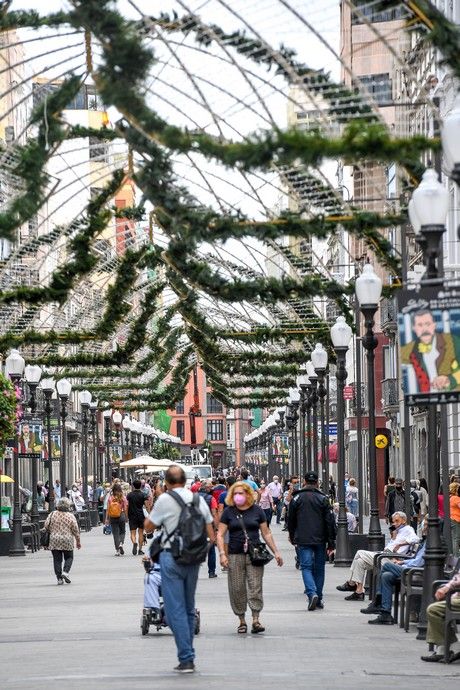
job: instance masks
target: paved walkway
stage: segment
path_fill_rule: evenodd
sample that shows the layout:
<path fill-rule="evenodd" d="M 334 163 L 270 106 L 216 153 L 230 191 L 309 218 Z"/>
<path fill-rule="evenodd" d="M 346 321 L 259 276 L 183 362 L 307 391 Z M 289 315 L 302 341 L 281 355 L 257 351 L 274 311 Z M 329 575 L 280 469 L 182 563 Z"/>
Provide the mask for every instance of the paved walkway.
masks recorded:
<path fill-rule="evenodd" d="M 94 690 L 134 690 L 157 687 L 163 690 L 187 688 L 213 690 L 260 688 L 264 690 L 300 688 L 382 689 L 394 684 L 403 690 L 422 688 L 459 688 L 460 664 L 449 666 L 422 663 L 419 658 L 427 646 L 396 627 L 368 627 L 367 617 L 359 613 L 361 602 L 346 602 L 334 586 L 345 580 L 345 571 L 327 565 L 326 588 L 326 607 L 323 611 L 307 612 L 299 573 L 294 568 L 291 548 L 283 531 L 275 524 L 273 530 L 287 563 L 281 570 L 272 563 L 265 569 L 265 608 L 261 619 L 268 630 L 263 636 L 236 636 L 236 620 L 229 608 L 225 574 L 209 581 L 203 567 L 198 589 L 198 605 L 201 610 L 202 630 L 196 641 L 198 673 L 193 676 L 178 676 L 171 671 L 176 662 L 175 647 L 169 628 L 142 638 L 139 625 L 142 606 L 143 572 L 139 557 L 128 555 L 116 559 L 112 554 L 112 538 L 104 536 L 100 527 L 82 536 L 83 548 L 76 555 L 72 572 L 72 584 L 58 587 L 55 582 L 50 554 L 42 551 L 21 559 L 0 558 L 0 689 L 5 690 Z"/>

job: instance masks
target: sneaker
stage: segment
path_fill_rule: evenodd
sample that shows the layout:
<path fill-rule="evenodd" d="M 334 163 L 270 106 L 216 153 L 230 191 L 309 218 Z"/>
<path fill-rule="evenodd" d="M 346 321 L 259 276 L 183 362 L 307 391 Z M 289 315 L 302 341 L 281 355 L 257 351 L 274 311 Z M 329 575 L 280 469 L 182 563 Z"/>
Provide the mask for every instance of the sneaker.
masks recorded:
<path fill-rule="evenodd" d="M 343 584 L 335 587 L 338 591 L 353 592 L 356 590 L 356 584 L 352 585 L 351 585 L 348 581 Z"/>
<path fill-rule="evenodd" d="M 193 661 L 188 661 L 184 662 L 179 663 L 179 665 L 174 668 L 174 671 L 181 673 L 191 673 L 195 672 L 195 666 Z"/>
<path fill-rule="evenodd" d="M 372 602 L 365 608 L 360 609 L 361 614 L 380 614 L 382 610 L 380 606 L 375 605 L 374 602 Z"/>
<path fill-rule="evenodd" d="M 139 550 L 137 555 L 145 555 L 145 552 L 141 550 Z"/>
<path fill-rule="evenodd" d="M 71 579 L 69 578 L 67 573 L 64 572 L 62 575 L 62 579 L 68 584 L 72 583 L 71 582 Z"/>
<path fill-rule="evenodd" d="M 346 597 L 344 599 L 348 601 L 364 601 L 364 592 L 360 593 L 354 592 L 353 593 Z"/>
<path fill-rule="evenodd" d="M 217 574 L 215 573 L 209 573 L 209 577 L 210 579 L 215 578 L 217 578 Z"/>
<path fill-rule="evenodd" d="M 395 622 L 393 618 L 389 612 L 385 611 L 381 611 L 377 618 L 368 621 L 369 624 L 376 625 L 393 625 Z"/>
<path fill-rule="evenodd" d="M 120 555 L 124 555 L 124 550 L 122 545 L 120 545 L 119 548 L 119 553 Z"/>
<path fill-rule="evenodd" d="M 444 659 L 444 654 L 440 654 L 435 652 L 429 655 L 427 655 L 421 656 L 421 660 L 428 662 L 438 662 Z"/>
<path fill-rule="evenodd" d="M 309 611 L 313 611 L 316 609 L 319 599 L 318 595 L 316 594 L 315 594 L 309 599 L 308 610 Z"/>
<path fill-rule="evenodd" d="M 62 577 L 57 579 L 57 585 L 63 585 L 64 583 L 64 581 Z"/>
<path fill-rule="evenodd" d="M 324 602 L 321 600 L 319 600 L 316 605 L 316 608 L 319 609 L 324 609 Z"/>
<path fill-rule="evenodd" d="M 137 551 L 138 547 L 137 543 L 134 543 L 132 549 L 132 553 L 135 557 L 137 555 Z"/>

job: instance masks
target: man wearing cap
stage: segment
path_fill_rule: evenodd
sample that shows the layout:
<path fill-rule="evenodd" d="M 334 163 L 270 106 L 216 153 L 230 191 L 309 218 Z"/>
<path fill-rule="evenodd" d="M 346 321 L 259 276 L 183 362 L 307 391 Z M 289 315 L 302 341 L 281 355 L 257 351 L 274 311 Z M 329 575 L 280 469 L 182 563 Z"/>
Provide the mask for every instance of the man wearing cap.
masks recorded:
<path fill-rule="evenodd" d="M 278 476 L 274 474 L 273 481 L 268 484 L 267 488 L 269 493 L 272 498 L 276 513 L 276 521 L 279 525 L 281 521 L 282 497 L 283 493 L 283 489 Z"/>
<path fill-rule="evenodd" d="M 298 557 L 306 594 L 308 598 L 308 610 L 312 611 L 318 608 L 323 608 L 322 596 L 325 577 L 326 547 L 332 550 L 335 546 L 336 526 L 328 497 L 318 489 L 318 475 L 310 470 L 305 476 L 305 484 L 303 488 L 295 492 L 290 503 L 288 520 L 289 541 L 296 546 Z"/>

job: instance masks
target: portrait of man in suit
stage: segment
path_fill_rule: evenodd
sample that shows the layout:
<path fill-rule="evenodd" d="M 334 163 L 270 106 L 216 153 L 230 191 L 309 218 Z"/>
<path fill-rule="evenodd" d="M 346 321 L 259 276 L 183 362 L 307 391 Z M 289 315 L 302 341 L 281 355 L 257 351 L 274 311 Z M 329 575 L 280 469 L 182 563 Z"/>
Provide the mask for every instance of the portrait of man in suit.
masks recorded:
<path fill-rule="evenodd" d="M 410 381 L 411 392 L 427 393 L 460 390 L 460 337 L 440 331 L 436 326 L 436 322 L 432 311 L 428 309 L 420 309 L 411 316 L 412 333 L 416 337 L 401 348 L 401 364 L 406 366 Z"/>

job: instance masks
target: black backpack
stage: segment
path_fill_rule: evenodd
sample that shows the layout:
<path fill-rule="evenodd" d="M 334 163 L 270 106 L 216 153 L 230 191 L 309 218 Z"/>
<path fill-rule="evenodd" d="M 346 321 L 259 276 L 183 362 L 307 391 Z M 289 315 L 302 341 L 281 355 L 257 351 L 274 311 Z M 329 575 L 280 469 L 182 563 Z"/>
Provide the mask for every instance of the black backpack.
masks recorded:
<path fill-rule="evenodd" d="M 175 560 L 182 565 L 197 565 L 205 561 L 208 551 L 208 543 L 205 519 L 202 514 L 199 507 L 200 497 L 196 494 L 193 495 L 193 501 L 189 504 L 185 503 L 175 490 L 167 492 L 181 507 L 181 511 L 178 523 L 176 528 L 172 534 L 171 545 L 171 552 Z"/>

